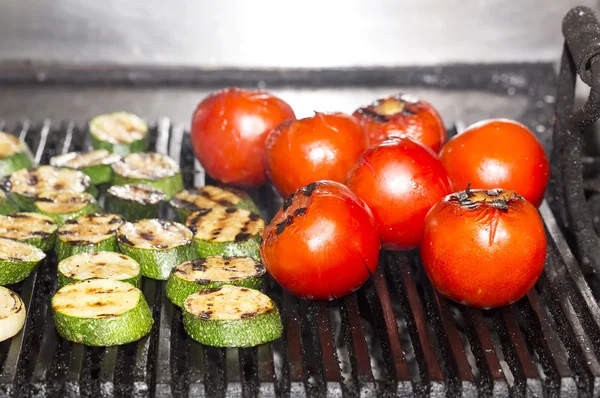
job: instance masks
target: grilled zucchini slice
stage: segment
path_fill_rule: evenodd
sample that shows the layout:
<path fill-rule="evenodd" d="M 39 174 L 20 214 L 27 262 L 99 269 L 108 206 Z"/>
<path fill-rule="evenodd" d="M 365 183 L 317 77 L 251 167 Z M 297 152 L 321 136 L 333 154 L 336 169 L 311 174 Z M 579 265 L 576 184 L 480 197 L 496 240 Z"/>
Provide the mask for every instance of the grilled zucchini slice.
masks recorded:
<path fill-rule="evenodd" d="M 260 262 L 259 248 L 261 241 L 260 233 L 265 227 L 264 220 L 258 215 L 247 210 L 234 207 L 217 207 L 202 209 L 191 214 L 186 220 L 186 224 L 194 234 L 194 238 L 200 258 L 211 256 L 249 256 Z"/>
<path fill-rule="evenodd" d="M 92 253 L 80 253 L 64 259 L 58 263 L 58 287 L 61 288 L 65 285 L 83 280 L 92 279 L 111 279 L 129 283 L 139 288 L 141 284 L 141 280 L 140 265 L 130 257 L 120 253 L 99 251 Z"/>
<path fill-rule="evenodd" d="M 90 121 L 89 130 L 93 149 L 104 149 L 119 155 L 125 155 L 135 152 L 142 152 L 146 151 L 148 143 L 147 139 L 148 127 L 145 121 L 133 114 L 124 112 L 118 112 L 96 116 Z"/>
<path fill-rule="evenodd" d="M 45 252 L 49 251 L 54 247 L 57 225 L 54 219 L 37 213 L 16 213 L 8 216 L 0 216 L 0 238 L 11 239 L 30 244 Z"/>
<path fill-rule="evenodd" d="M 161 205 L 167 198 L 166 194 L 158 189 L 146 185 L 136 184 L 130 184 L 119 186 L 112 186 L 107 191 L 105 201 L 105 208 L 110 212 L 121 214 L 129 221 L 136 221 L 142 219 L 150 219 L 159 217 Z"/>
<path fill-rule="evenodd" d="M 4 341 L 16 335 L 23 328 L 26 316 L 26 308 L 21 298 L 17 294 L 10 290 L 1 286 L 0 287 L 0 342 Z"/>
<path fill-rule="evenodd" d="M 117 239 L 121 252 L 135 259 L 141 266 L 142 275 L 154 279 L 167 280 L 173 267 L 180 264 L 197 258 L 196 252 L 192 243 L 193 235 L 191 231 L 183 225 L 176 222 L 156 219 L 145 219 L 126 223 L 117 231 Z"/>
<path fill-rule="evenodd" d="M 15 171 L 22 169 L 34 168 L 35 162 L 31 152 L 27 145 L 17 137 L 4 132 L 0 132 L 0 178 L 9 175 Z"/>
<path fill-rule="evenodd" d="M 263 283 L 263 277 L 266 271 L 263 265 L 250 257 L 233 257 L 212 256 L 205 258 L 186 262 L 177 266 L 173 269 L 166 286 L 166 295 L 174 304 L 181 307 L 185 299 L 191 294 L 197 291 L 222 285 L 230 284 L 260 290 Z"/>
<path fill-rule="evenodd" d="M 22 211 L 35 211 L 34 203 L 38 196 L 45 192 L 67 192 L 82 193 L 87 191 L 94 195 L 96 189 L 91 183 L 91 179 L 81 171 L 64 168 L 58 168 L 51 166 L 41 166 L 36 169 L 21 169 L 11 174 L 3 179 L 2 184 L 5 191 L 9 193 L 12 199 L 19 207 Z"/>
<path fill-rule="evenodd" d="M 111 165 L 121 159 L 120 155 L 111 153 L 106 150 L 102 149 L 89 152 L 73 152 L 57 156 L 51 158 L 50 164 L 55 167 L 62 167 L 81 171 L 90 177 L 91 183 L 97 185 L 110 182 L 112 179 L 112 170 Z"/>
<path fill-rule="evenodd" d="M 180 220 L 184 222 L 190 214 L 203 208 L 224 207 L 236 207 L 248 210 L 257 214 L 260 214 L 256 206 L 248 194 L 238 189 L 213 186 L 203 186 L 205 187 L 185 189 L 177 193 L 170 202 L 171 207 L 175 210 Z"/>
<path fill-rule="evenodd" d="M 100 212 L 101 210 L 94 197 L 88 193 L 78 193 L 66 191 L 64 192 L 49 192 L 41 193 L 34 202 L 34 210 L 39 213 L 46 215 L 54 219 L 57 223 L 59 227 L 68 220 L 73 219 L 85 214 L 92 214 Z"/>
<path fill-rule="evenodd" d="M 31 273 L 38 263 L 46 257 L 45 253 L 34 246 L 24 243 L 9 239 L 0 238 L 0 285 L 4 285 L 17 283 L 23 280 Z"/>
<path fill-rule="evenodd" d="M 113 164 L 112 166 L 114 173 L 113 185 L 140 184 L 151 186 L 160 190 L 166 194 L 168 199 L 171 199 L 175 193 L 183 189 L 183 181 L 179 165 L 171 158 L 163 154 L 150 152 L 144 153 L 135 153 L 127 155 L 120 161 Z"/>
<path fill-rule="evenodd" d="M 78 253 L 90 253 L 104 251 L 119 251 L 116 237 L 116 233 L 119 228 L 125 221 L 120 215 L 112 214 L 87 214 L 68 220 L 58 228 L 55 250 L 57 257 L 59 261 Z"/>
<path fill-rule="evenodd" d="M 8 197 L 6 195 L 1 189 L 0 192 L 0 215 L 12 214 L 17 212 L 19 211 L 19 207 Z"/>
<path fill-rule="evenodd" d="M 220 347 L 249 347 L 272 341 L 280 337 L 282 333 L 282 324 L 278 310 L 274 302 L 266 295 L 257 290 L 231 285 L 223 285 L 223 286 L 202 290 L 192 294 L 183 301 L 183 322 L 185 331 L 195 340 L 205 345 Z"/>
<path fill-rule="evenodd" d="M 55 326 L 60 336 L 71 341 L 91 346 L 107 346 L 120 345 L 139 340 L 150 332 L 153 322 L 152 313 L 141 291 L 130 283 L 106 279 L 88 279 L 63 286 L 52 298 L 52 308 Z"/>

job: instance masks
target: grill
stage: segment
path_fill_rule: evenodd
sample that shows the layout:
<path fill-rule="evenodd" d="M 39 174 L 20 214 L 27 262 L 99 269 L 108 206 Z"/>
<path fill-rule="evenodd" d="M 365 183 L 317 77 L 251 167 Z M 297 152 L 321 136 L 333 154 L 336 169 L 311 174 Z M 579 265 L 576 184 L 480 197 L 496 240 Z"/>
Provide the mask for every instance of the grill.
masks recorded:
<path fill-rule="evenodd" d="M 156 321 L 151 334 L 140 341 L 118 347 L 87 347 L 62 340 L 55 331 L 48 302 L 56 289 L 56 259 L 49 256 L 25 282 L 11 287 L 24 299 L 29 313 L 22 333 L 0 345 L 0 396 L 284 396 L 407 396 L 411 395 L 454 396 L 593 396 L 600 394 L 600 312 L 597 302 L 600 290 L 595 278 L 583 274 L 591 261 L 579 261 L 588 253 L 581 234 L 569 226 L 587 214 L 571 207 L 575 201 L 566 185 L 574 183 L 587 189 L 590 206 L 598 202 L 597 178 L 600 159 L 586 157 L 580 165 L 588 179 L 565 183 L 560 163 L 566 155 L 562 151 L 553 157 L 553 178 L 547 199 L 540 209 L 547 228 L 548 252 L 545 270 L 538 284 L 522 300 L 509 307 L 483 311 L 451 303 L 437 294 L 421 271 L 418 253 L 382 252 L 379 269 L 358 292 L 331 302 L 311 302 L 295 298 L 269 280 L 265 289 L 281 309 L 285 337 L 270 344 L 244 349 L 222 349 L 203 346 L 189 339 L 183 330 L 180 310 L 165 297 L 163 282 L 146 279 L 142 288 Z M 552 65 L 515 65 L 463 66 L 440 68 L 348 71 L 253 72 L 244 75 L 234 71 L 187 73 L 177 82 L 209 87 L 230 84 L 250 86 L 261 80 L 270 87 L 347 86 L 360 79 L 367 84 L 489 92 L 508 97 L 522 95 L 529 99 L 520 120 L 536 131 L 547 150 L 551 150 L 552 115 L 557 84 Z M 52 155 L 89 148 L 86 129 L 71 122 L 45 122 L 38 124 L 25 121 L 16 126 L 3 126 L 30 144 L 38 161 L 46 164 Z M 150 150 L 165 153 L 181 163 L 186 186 L 213 183 L 194 160 L 188 131 L 162 117 L 152 128 Z M 576 61 L 596 44 L 588 36 L 566 35 L 573 55 L 566 46 L 558 85 L 556 137 L 563 133 L 572 109 Z M 269 186 L 250 192 L 266 219 L 272 217 L 282 201 Z M 140 83 L 139 76 L 175 83 L 172 73 L 152 71 L 148 73 L 113 75 L 100 83 Z M 80 84 L 84 74 L 50 73 L 45 75 L 49 82 Z M 571 22 L 571 26 L 598 28 L 595 19 L 584 24 Z M 90 81 L 99 83 L 98 74 L 90 74 Z M 24 75 L 15 77 L 15 82 L 24 82 Z M 449 135 L 461 128 L 458 122 Z M 585 61 L 579 71 L 586 73 Z M 589 78 L 597 77 L 593 68 Z"/>

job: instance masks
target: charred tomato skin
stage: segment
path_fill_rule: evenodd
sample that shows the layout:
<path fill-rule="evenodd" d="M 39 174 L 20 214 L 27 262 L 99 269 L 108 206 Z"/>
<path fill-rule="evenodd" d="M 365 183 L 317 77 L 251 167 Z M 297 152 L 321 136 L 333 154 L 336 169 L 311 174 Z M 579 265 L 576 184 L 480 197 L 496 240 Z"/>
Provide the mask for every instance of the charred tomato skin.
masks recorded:
<path fill-rule="evenodd" d="M 420 252 L 424 268 L 432 284 L 437 291 L 451 300 L 477 308 L 493 308 L 508 305 L 520 299 L 532 288 L 543 271 L 546 255 L 546 237 L 541 217 L 533 205 L 513 191 L 498 190 L 472 190 L 450 195 L 433 207 L 427 216 L 424 237 Z"/>
<path fill-rule="evenodd" d="M 245 187 L 261 186 L 266 180 L 264 161 L 264 143 L 268 132 L 286 120 L 295 119 L 295 115 L 291 107 L 284 101 L 264 91 L 243 90 L 238 88 L 229 88 L 213 93 L 200 102 L 192 116 L 191 139 L 195 155 L 210 177 L 222 183 Z"/>
<path fill-rule="evenodd" d="M 346 184 L 357 196 L 365 201 L 374 215 L 378 228 L 383 248 L 393 250 L 406 250 L 418 247 L 422 240 L 426 216 L 431 207 L 453 191 L 453 186 L 448 174 L 435 154 L 427 147 L 409 138 L 391 138 L 368 149 L 349 173 Z"/>
<path fill-rule="evenodd" d="M 506 119 L 489 119 L 477 123 L 469 127 L 465 131 L 449 140 L 443 148 L 440 154 L 440 159 L 448 171 L 456 187 L 464 187 L 470 182 L 475 189 L 489 189 L 498 188 L 514 190 L 537 207 L 541 204 L 549 177 L 549 162 L 543 147 L 532 132 L 525 126 L 515 121 Z"/>
<path fill-rule="evenodd" d="M 358 289 L 376 269 L 380 250 L 379 238 L 373 217 L 367 205 L 342 184 L 331 181 L 318 181 L 298 190 L 286 200 L 263 234 L 263 241 L 260 248 L 262 260 L 267 270 L 279 284 L 295 295 L 306 299 L 329 300 L 346 295 Z"/>
<path fill-rule="evenodd" d="M 400 93 L 389 97 L 379 99 L 367 106 L 357 109 L 353 114 L 360 122 L 369 137 L 371 146 L 377 144 L 389 137 L 406 135 L 430 148 L 437 154 L 446 140 L 446 133 L 442 119 L 438 112 L 430 103 L 405 94 Z"/>
<path fill-rule="evenodd" d="M 316 112 L 314 116 L 294 121 L 288 121 L 279 126 L 270 133 L 266 141 L 266 161 L 267 175 L 282 196 L 286 197 L 298 189 L 314 181 L 325 180 L 343 182 L 348 172 L 368 145 L 367 138 L 361 126 L 354 117 L 341 113 L 322 113 Z"/>

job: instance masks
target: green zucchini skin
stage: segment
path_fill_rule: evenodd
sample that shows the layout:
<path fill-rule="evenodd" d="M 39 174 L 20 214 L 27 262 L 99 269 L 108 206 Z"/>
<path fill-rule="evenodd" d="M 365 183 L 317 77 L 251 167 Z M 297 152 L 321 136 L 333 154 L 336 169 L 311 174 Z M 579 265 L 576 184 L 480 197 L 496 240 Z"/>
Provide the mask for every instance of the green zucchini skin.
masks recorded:
<path fill-rule="evenodd" d="M 0 258 L 0 285 L 6 285 L 20 282 L 27 278 L 29 275 L 35 268 L 46 256 L 41 250 L 31 245 L 19 242 L 15 242 L 20 245 L 29 246 L 26 249 L 36 253 L 38 259 L 25 261 L 24 260 L 6 259 Z M 4 247 L 4 241 L 14 242 L 7 239 L 6 239 L 0 239 L 0 248 Z"/>
<path fill-rule="evenodd" d="M 4 159 L 0 159 L 0 177 L 3 177 L 9 175 L 14 172 L 21 169 L 29 169 L 35 166 L 35 162 L 31 153 L 29 149 L 26 146 L 23 151 L 12 155 Z"/>
<path fill-rule="evenodd" d="M 204 289 L 208 289 L 228 284 L 257 290 L 261 290 L 263 285 L 265 270 L 261 263 L 256 262 L 255 267 L 258 271 L 256 276 L 233 280 L 225 281 L 204 279 L 191 281 L 182 277 L 178 271 L 181 271 L 180 267 L 186 264 L 181 264 L 173 268 L 166 285 L 166 296 L 177 306 L 182 307 L 184 300 L 191 294 Z M 193 261 L 195 267 L 202 267 L 204 263 L 207 259 L 201 258 L 202 259 Z M 224 259 L 231 259 L 228 256 Z"/>
<path fill-rule="evenodd" d="M 87 203 L 83 207 L 76 211 L 70 212 L 61 213 L 47 212 L 42 209 L 38 206 L 37 202 L 34 203 L 34 212 L 36 212 L 45 215 L 54 219 L 59 227 L 69 220 L 74 219 L 80 216 L 88 214 L 93 214 L 101 212 L 102 210 L 92 195 L 88 193 L 82 193 L 84 198 Z"/>
<path fill-rule="evenodd" d="M 29 244 L 45 252 L 49 252 L 54 247 L 57 228 L 57 224 L 52 218 L 35 213 L 28 213 L 15 213 L 5 216 L 0 215 L 0 238 L 12 239 Z M 14 222 L 19 222 L 28 223 L 31 216 L 42 220 L 45 224 L 45 230 L 31 231 L 31 227 L 29 227 L 30 235 L 35 235 L 31 237 L 26 238 L 4 230 L 3 226 L 7 226 Z"/>
<path fill-rule="evenodd" d="M 113 185 L 141 184 L 155 188 L 162 191 L 167 195 L 167 199 L 171 199 L 175 194 L 184 188 L 182 176 L 180 172 L 175 175 L 155 180 L 130 178 L 115 173 L 113 180 Z"/>
<path fill-rule="evenodd" d="M 0 191 L 0 215 L 6 215 L 16 213 L 20 210 L 16 203 L 13 202 L 10 198 L 11 197 L 6 196 L 3 191 Z"/>
<path fill-rule="evenodd" d="M 112 179 L 112 167 L 109 165 L 95 165 L 91 166 L 85 167 L 79 169 L 84 173 L 89 176 L 91 180 L 93 185 L 98 185 L 110 182 Z"/>
<path fill-rule="evenodd" d="M 196 251 L 192 244 L 187 244 L 178 246 L 168 249 L 149 249 L 132 247 L 119 241 L 119 248 L 121 252 L 137 261 L 140 265 L 142 275 L 149 278 L 159 280 L 167 280 L 173 267 L 184 262 L 193 260 L 198 258 Z"/>
<path fill-rule="evenodd" d="M 90 134 L 90 139 L 93 149 L 97 150 L 102 149 L 107 150 L 112 153 L 118 154 L 122 156 L 126 156 L 127 154 L 139 152 L 145 152 L 148 147 L 148 140 L 147 135 L 141 139 L 133 142 L 129 144 L 115 144 L 104 141 L 98 138 L 92 134 Z"/>
<path fill-rule="evenodd" d="M 67 257 L 59 263 L 57 271 L 58 289 L 59 289 L 69 284 L 81 281 L 86 279 L 80 279 L 73 277 L 71 277 L 62 272 L 61 268 L 65 260 L 69 261 Z M 138 272 L 138 274 L 129 278 L 117 279 L 113 276 L 109 278 L 105 277 L 107 279 L 112 279 L 131 284 L 137 288 L 141 288 L 141 272 Z M 114 251 L 115 255 L 126 257 L 122 253 L 117 254 Z M 101 264 L 96 265 L 94 262 L 94 267 L 99 267 L 103 265 Z M 132 258 L 128 258 L 128 260 L 135 261 Z M 139 264 L 137 264 L 140 270 Z"/>
<path fill-rule="evenodd" d="M 212 290 L 210 289 L 195 293 L 186 299 L 182 308 L 184 330 L 193 339 L 204 345 L 219 347 L 252 347 L 278 339 L 282 334 L 283 329 L 279 311 L 273 303 L 273 308 L 267 312 L 252 316 L 246 319 L 224 320 L 205 319 L 190 312 L 188 305 L 188 300 L 195 295 Z"/>
<path fill-rule="evenodd" d="M 127 221 L 136 221 L 142 219 L 151 219 L 159 217 L 162 204 L 167 197 L 163 192 L 144 185 L 126 185 L 121 187 L 115 186 L 108 189 L 105 198 L 105 206 L 106 210 L 112 213 L 121 214 Z M 150 189 L 154 190 L 154 197 L 152 200 L 140 201 L 120 197 L 118 191 L 120 188 L 143 189 Z"/>
<path fill-rule="evenodd" d="M 56 240 L 55 249 L 57 260 L 60 261 L 76 254 L 83 253 L 91 253 L 103 251 L 119 252 L 119 247 L 117 243 L 116 236 L 111 236 L 97 243 L 87 244 L 75 244 L 63 241 L 59 235 Z"/>
<path fill-rule="evenodd" d="M 210 242 L 200 239 L 194 238 L 198 255 L 201 258 L 212 256 L 223 256 L 227 257 L 242 256 L 248 256 L 260 262 L 261 261 L 260 250 L 260 245 L 262 241 L 260 234 L 256 234 L 241 242 Z"/>
<path fill-rule="evenodd" d="M 63 314 L 55 308 L 55 295 L 52 300 L 52 307 L 55 326 L 59 335 L 66 340 L 90 346 L 108 346 L 121 345 L 136 341 L 150 333 L 154 320 L 150 309 L 141 291 L 137 287 L 139 298 L 135 307 L 121 314 L 100 318 L 80 318 Z M 64 287 L 63 289 L 79 284 L 85 284 L 92 280 L 84 280 Z"/>
<path fill-rule="evenodd" d="M 116 233 L 118 229 L 125 221 L 120 215 L 112 214 L 86 214 L 74 219 L 68 220 L 58 228 L 55 248 L 55 252 L 59 261 L 79 253 L 108 252 L 118 252 L 119 249 L 116 238 Z M 96 242 L 90 240 L 89 235 L 93 235 L 92 239 L 98 237 L 104 236 L 104 239 Z M 70 238 L 73 234 L 77 239 Z"/>

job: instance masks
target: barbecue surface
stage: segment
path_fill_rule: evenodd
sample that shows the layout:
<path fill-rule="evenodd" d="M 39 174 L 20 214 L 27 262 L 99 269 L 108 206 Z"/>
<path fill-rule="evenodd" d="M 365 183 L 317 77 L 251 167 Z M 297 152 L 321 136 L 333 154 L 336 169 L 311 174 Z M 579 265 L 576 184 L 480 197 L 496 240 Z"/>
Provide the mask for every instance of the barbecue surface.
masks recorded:
<path fill-rule="evenodd" d="M 418 394 L 475 396 L 480 395 L 594 395 L 600 393 L 600 312 L 593 294 L 589 288 L 549 207 L 545 204 L 540 208 L 548 229 L 549 242 L 546 269 L 537 286 L 521 301 L 510 307 L 485 311 L 455 305 L 438 296 L 421 273 L 416 253 L 383 253 L 378 271 L 358 292 L 332 302 L 307 302 L 285 293 L 271 280 L 265 290 L 280 307 L 284 325 L 284 338 L 270 344 L 248 349 L 223 349 L 204 347 L 188 338 L 183 329 L 180 310 L 165 297 L 164 282 L 144 279 L 143 290 L 156 319 L 152 333 L 136 343 L 110 348 L 86 347 L 63 340 L 56 335 L 49 305 L 51 296 L 56 288 L 56 260 L 50 257 L 22 284 L 11 286 L 23 299 L 28 307 L 28 315 L 24 331 L 11 340 L 0 343 L 0 395 L 51 396 L 220 396 L 229 395 L 388 396 Z M 86 132 L 70 123 L 54 125 L 47 121 L 39 127 L 24 123 L 11 131 L 27 141 L 40 163 L 46 163 L 53 155 L 87 148 Z M 186 186 L 205 183 L 203 172 L 194 161 L 188 133 L 162 118 L 151 132 L 151 149 L 169 155 L 181 163 Z M 251 192 L 264 215 L 270 218 L 281 203 L 270 187 Z M 535 106 L 530 114 L 536 124 L 544 113 L 535 114 Z"/>

